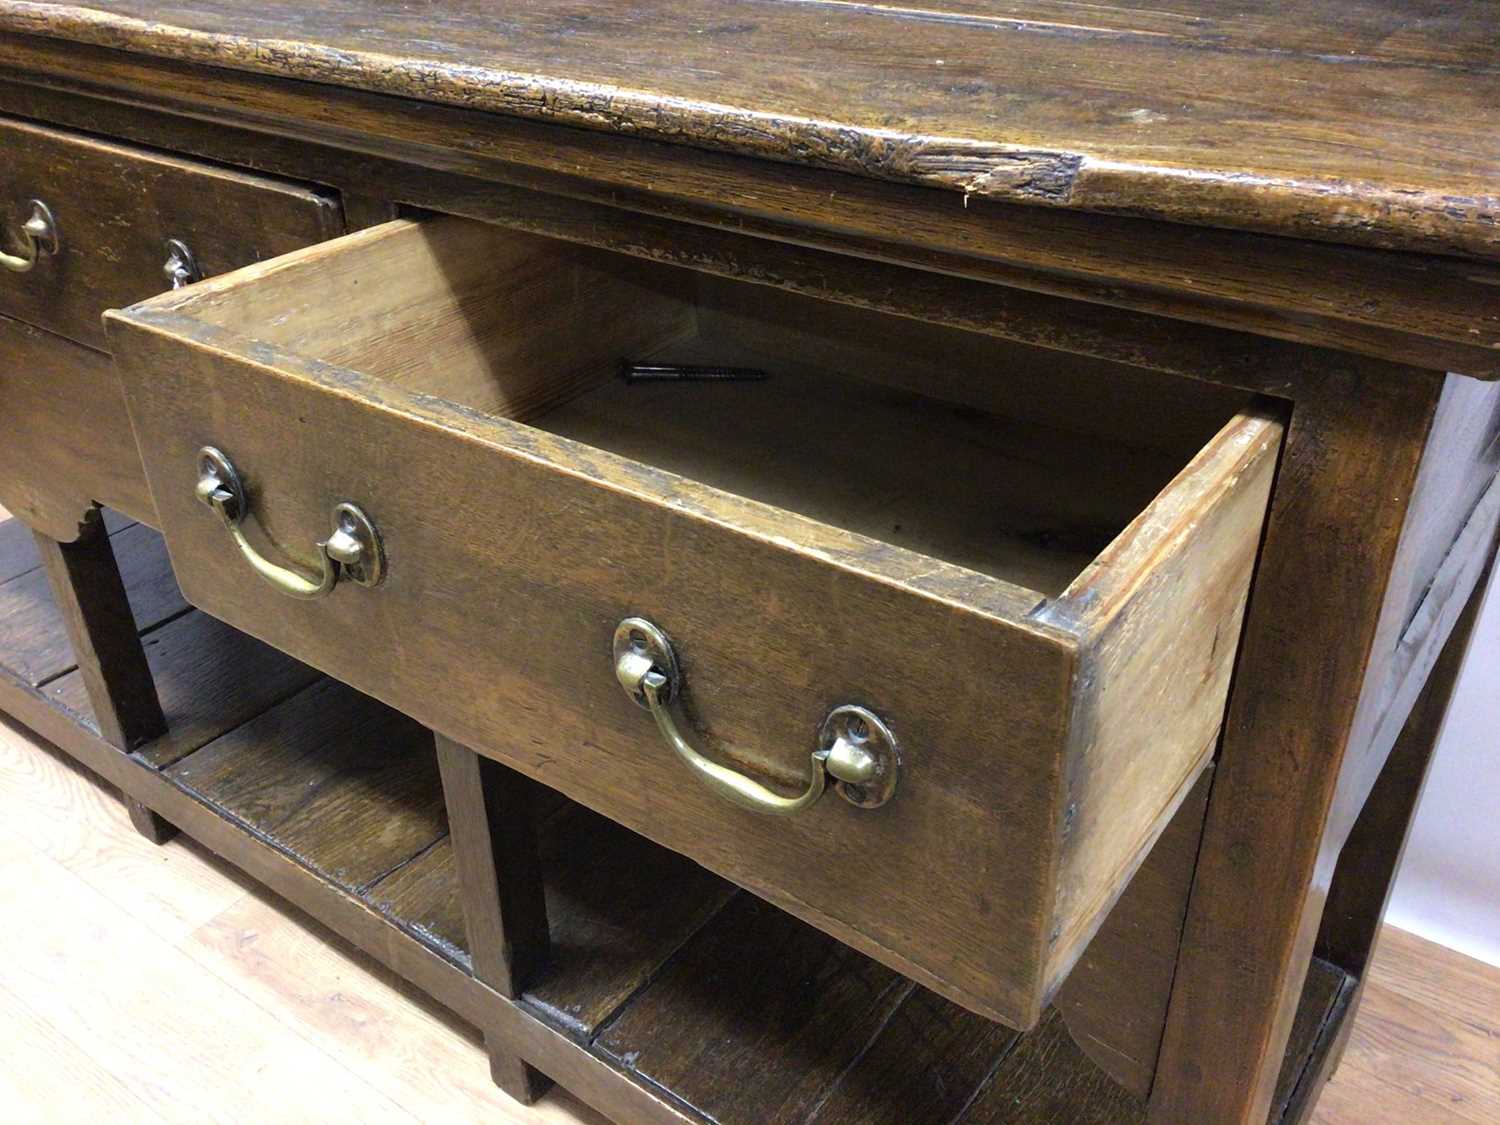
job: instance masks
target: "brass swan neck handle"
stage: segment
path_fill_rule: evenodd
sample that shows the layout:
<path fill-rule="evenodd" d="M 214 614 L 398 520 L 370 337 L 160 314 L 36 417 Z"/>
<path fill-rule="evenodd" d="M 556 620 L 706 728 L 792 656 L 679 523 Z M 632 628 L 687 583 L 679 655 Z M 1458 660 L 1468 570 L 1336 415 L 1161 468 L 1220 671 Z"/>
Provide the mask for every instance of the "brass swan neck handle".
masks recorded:
<path fill-rule="evenodd" d="M 283 595 L 302 600 L 311 600 L 327 596 L 342 578 L 372 588 L 384 578 L 385 562 L 381 539 L 365 513 L 353 504 L 340 503 L 333 509 L 333 529 L 328 538 L 316 544 L 319 572 L 311 577 L 265 558 L 249 543 L 241 526 L 250 509 L 248 496 L 239 473 L 227 456 L 217 449 L 207 445 L 198 451 L 198 476 L 195 497 L 217 513 L 240 552 L 255 573 Z"/>
<path fill-rule="evenodd" d="M 631 699 L 651 713 L 662 736 L 674 752 L 712 792 L 726 800 L 757 813 L 776 816 L 792 815 L 817 803 L 830 782 L 841 797 L 862 808 L 875 808 L 885 803 L 894 794 L 900 761 L 895 738 L 883 721 L 867 709 L 853 705 L 836 706 L 825 718 L 810 756 L 811 776 L 804 790 L 796 796 L 781 796 L 758 782 L 699 753 L 680 732 L 670 704 L 680 693 L 682 678 L 671 643 L 660 629 L 644 618 L 627 618 L 618 625 L 614 640 L 615 670 L 618 681 Z"/>
<path fill-rule="evenodd" d="M 29 201 L 31 213 L 20 229 L 24 249 L 21 255 L 0 251 L 0 266 L 11 272 L 19 273 L 30 272 L 42 257 L 56 254 L 60 247 L 56 225 L 50 210 L 42 201 L 34 199 Z"/>

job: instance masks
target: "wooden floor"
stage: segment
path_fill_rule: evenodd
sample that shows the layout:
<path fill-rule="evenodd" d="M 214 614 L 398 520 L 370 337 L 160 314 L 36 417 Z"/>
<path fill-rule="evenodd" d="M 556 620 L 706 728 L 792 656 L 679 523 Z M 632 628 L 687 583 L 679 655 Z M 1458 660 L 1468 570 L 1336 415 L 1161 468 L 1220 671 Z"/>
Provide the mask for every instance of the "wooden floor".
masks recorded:
<path fill-rule="evenodd" d="M 558 1090 L 533 1109 L 518 1107 L 489 1086 L 484 1052 L 468 1030 L 307 917 L 181 837 L 160 849 L 134 834 L 114 793 L 23 729 L 0 721 L 0 966 L 0 1105 L 7 1121 L 377 1121 L 596 1122 L 600 1118 Z M 1500 972 L 1397 930 L 1387 931 L 1343 1067 L 1323 1096 L 1317 1120 L 1325 1125 L 1500 1123 Z"/>

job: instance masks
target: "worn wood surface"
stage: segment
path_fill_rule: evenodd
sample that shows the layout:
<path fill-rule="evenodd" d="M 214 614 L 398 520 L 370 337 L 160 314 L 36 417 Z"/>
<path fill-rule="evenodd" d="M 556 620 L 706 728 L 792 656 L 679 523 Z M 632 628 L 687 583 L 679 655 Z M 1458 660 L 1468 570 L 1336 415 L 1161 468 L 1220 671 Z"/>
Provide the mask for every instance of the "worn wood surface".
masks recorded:
<path fill-rule="evenodd" d="M 0 186 L 7 230 L 22 222 L 25 199 L 40 198 L 50 207 L 59 232 L 59 252 L 41 259 L 29 273 L 0 273 L 0 312 L 98 348 L 105 346 L 99 315 L 107 308 L 122 307 L 170 287 L 163 271 L 169 237 L 185 242 L 206 277 L 342 233 L 342 217 L 336 202 L 307 188 L 21 122 L 0 121 L 0 141 L 8 155 Z"/>
<path fill-rule="evenodd" d="M 436 754 L 450 829 L 449 842 L 455 868 L 470 965 L 475 976 L 507 997 L 516 998 L 534 979 L 549 952 L 548 917 L 537 845 L 533 791 L 539 787 L 531 779 L 439 735 L 436 739 Z M 495 1083 L 522 1104 L 532 1104 L 546 1091 L 550 1081 L 495 1038 L 487 1038 L 490 1071 Z"/>
<path fill-rule="evenodd" d="M 581 1043 L 587 1043 L 624 1002 L 654 976 L 664 962 L 735 892 L 732 887 L 698 866 L 577 805 L 565 803 L 542 824 L 540 847 L 551 939 L 551 953 L 522 995 L 523 1004 Z M 451 842 L 446 838 L 372 887 L 369 897 L 377 907 L 462 965 L 469 965 L 469 955 Z"/>
<path fill-rule="evenodd" d="M 1315 958 L 1308 970 L 1281 1065 L 1271 1107 L 1270 1122 L 1294 1125 L 1305 1120 L 1323 1083 L 1331 1071 L 1330 1060 L 1336 1061 L 1337 1047 L 1349 1029 L 1352 1012 L 1348 1002 L 1358 981 L 1348 973 L 1323 959 Z"/>
<path fill-rule="evenodd" d="M 1343 847 L 1331 880 L 1317 941 L 1317 954 L 1357 978 L 1347 997 L 1349 1016 L 1318 1070 L 1309 1071 L 1297 1096 L 1305 1117 L 1342 1059 L 1364 995 L 1384 916 L 1401 864 L 1410 831 L 1452 696 L 1470 644 L 1494 565 L 1493 547 L 1486 555 L 1484 567 L 1400 733 Z"/>
<path fill-rule="evenodd" d="M 1066 754 L 1060 850 L 1046 972 L 1049 997 L 1061 983 L 1146 853 L 1137 841 L 1154 841 L 1165 828 L 1216 747 L 1248 593 L 1280 446 L 1279 412 L 1257 403 L 1208 443 L 1161 495 L 1038 617 L 1055 624 L 1070 622 L 1082 638 L 1076 674 L 1089 689 L 1073 692 Z"/>
<path fill-rule="evenodd" d="M 431 845 L 447 830 L 428 733 L 417 723 L 334 681 L 323 680 L 227 733 L 167 769 L 168 777 L 340 886 L 357 893 Z"/>
<path fill-rule="evenodd" d="M 113 784 L 126 789 L 211 850 L 224 856 L 253 878 L 321 920 L 336 933 L 439 1000 L 467 1022 L 512 1036 L 518 1048 L 589 1104 L 606 1107 L 617 1117 L 639 1122 L 684 1122 L 692 1119 L 654 1094 L 620 1079 L 607 1064 L 485 986 L 420 941 L 397 928 L 365 902 L 350 895 L 281 852 L 248 835 L 242 827 L 227 820 L 136 759 L 123 756 L 65 712 L 50 707 L 42 697 L 8 675 L 0 673 L 0 707 L 49 740 L 66 744 L 69 753 Z"/>
<path fill-rule="evenodd" d="M 7 905 L 35 923 L 4 932 L 7 957 L 43 959 L 55 968 L 32 965 L 26 983 L 51 978 L 64 989 L 31 1007 L 0 1000 L 15 1045 L 0 1062 L 0 1087 L 13 1116 L 115 1121 L 146 1097 L 154 1119 L 196 1125 L 210 1112 L 249 1118 L 276 1109 L 326 1105 L 337 1116 L 343 1072 L 388 1099 L 373 1111 L 373 1120 L 482 1119 L 506 1125 L 597 1125 L 601 1118 L 556 1087 L 538 1107 L 518 1107 L 489 1083 L 481 1043 L 463 1024 L 394 978 L 384 966 L 184 836 L 161 850 L 143 843 L 127 824 L 113 789 L 20 727 L 0 723 L 0 771 L 11 872 Z M 1356 1021 L 1345 1063 L 1314 1109 L 1316 1125 L 1489 1125 L 1486 1099 L 1500 1092 L 1493 1064 L 1500 971 L 1388 926 L 1373 964 L 1368 1012 Z M 956 1073 L 991 1057 L 960 1020 L 943 1031 L 974 1046 L 968 1055 L 946 1055 L 933 1032 L 918 1046 L 893 1024 L 862 1061 L 826 1101 L 822 1121 L 864 1125 L 865 1108 L 905 1096 L 913 1121 L 942 1120 L 967 1083 Z M 137 986 L 142 978 L 167 981 L 169 995 L 212 998 L 215 979 L 252 1003 L 247 1019 L 165 1052 L 139 1043 L 139 1028 L 184 1019 Z M 124 977 L 105 953 L 128 945 L 137 971 Z M 59 1003 L 76 1003 L 95 1018 L 75 1021 L 58 1017 Z M 256 1011 L 267 1013 L 279 1030 L 267 1033 Z M 903 1072 L 928 1081 L 908 1084 Z"/>
<path fill-rule="evenodd" d="M 600 1036 L 597 1046 L 606 1057 L 651 1085 L 665 1089 L 712 1120 L 787 1122 L 807 1120 L 840 1075 L 855 1062 L 896 1012 L 914 986 L 890 970 L 762 902 L 744 895 L 737 897 Z M 740 952 L 750 947 L 765 955 L 748 961 Z"/>
<path fill-rule="evenodd" d="M 1067 1034 L 1062 1019 L 1055 1011 L 1050 1011 L 1036 1031 L 1020 1040 L 999 1066 L 961 1120 L 979 1125 L 1041 1125 L 1062 1121 L 1086 1125 L 1132 1125 L 1145 1120 L 1145 1103 L 1116 1085 L 1085 1058 Z"/>
<path fill-rule="evenodd" d="M 203 745 L 310 685 L 318 677 L 314 671 L 201 612 L 189 612 L 144 636 L 144 645 L 151 674 L 167 720 L 166 734 L 135 751 L 142 760 L 157 768 L 166 768 Z M 75 715 L 86 717 L 91 713 L 80 674 L 72 671 L 47 685 L 48 697 Z M 200 658 L 204 650 L 222 655 L 208 662 Z"/>
<path fill-rule="evenodd" d="M 633 358 L 669 363 L 727 364 L 767 372 L 765 382 L 635 383 L 612 377 L 531 421 L 541 429 L 725 491 L 1001 579 L 1055 599 L 1164 488 L 1234 410 L 1228 407 L 1208 425 L 1161 452 L 1140 448 L 1153 434 L 1131 442 L 1094 434 L 1082 450 L 1075 427 L 1053 426 L 1002 414 L 944 401 L 914 390 L 873 386 L 892 371 L 912 373 L 900 351 L 865 367 L 863 354 L 835 349 L 819 363 L 783 358 L 796 347 L 758 345 L 779 333 L 780 320 L 761 315 L 742 331 L 757 343 L 722 338 L 711 330 Z M 1014 395 L 993 395 L 991 406 L 1006 411 Z M 975 364 L 1004 362 L 994 349 Z"/>
<path fill-rule="evenodd" d="M 111 544 L 111 536 L 99 509 L 93 507 L 80 525 L 77 539 L 63 544 L 37 531 L 35 539 L 55 602 L 58 606 L 97 729 L 106 741 L 126 751 L 163 735 L 167 725 Z M 136 799 L 125 798 L 131 822 L 142 835 L 159 845 L 168 841 L 175 832 L 172 826 Z"/>
<path fill-rule="evenodd" d="M 24 972 L 9 974 L 0 1016 L 13 1042 L 0 1066 L 0 1091 L 9 1117 L 20 1120 L 198 1123 L 216 1118 L 236 1120 L 358 1114 L 368 1123 L 481 1120 L 493 1125 L 603 1125 L 604 1118 L 559 1090 L 534 1109 L 516 1105 L 490 1083 L 478 1038 L 463 1023 L 284 899 L 258 886 L 188 836 L 156 849 L 134 834 L 114 788 L 17 725 L 0 721 L 0 780 L 6 823 L 7 911 L 32 921 L 5 934 L 5 955 L 27 963 Z M 160 1047 L 173 1028 L 181 1036 L 168 1051 Z M 130 971 L 119 970 L 121 951 L 129 949 Z M 19 985 L 34 1007 L 15 997 Z"/>
<path fill-rule="evenodd" d="M 618 256 L 593 253 L 557 242 L 452 220 L 399 221 L 315 247 L 311 256 L 289 256 L 203 290 L 194 314 L 219 327 L 331 364 L 374 373 L 394 383 L 457 402 L 474 411 L 528 421 L 585 389 L 613 376 L 620 357 L 650 353 L 692 332 L 693 309 L 686 296 L 695 275 L 662 269 Z"/>
<path fill-rule="evenodd" d="M 980 1011 L 1028 1027 L 1202 765 L 1216 729 L 1280 425 L 1259 408 L 1236 415 L 1190 459 L 1045 615 L 1040 592 L 750 500 L 681 477 L 476 410 L 508 401 L 504 387 L 550 359 L 507 346 L 491 371 L 472 359 L 443 366 L 444 391 L 465 383 L 460 403 L 426 396 L 423 372 L 439 339 L 403 309 L 434 307 L 433 284 L 461 309 L 471 304 L 464 261 L 503 255 L 509 234 L 446 219 L 427 226 L 399 223 L 199 285 L 189 294 L 113 317 L 113 337 L 179 576 L 195 603 L 744 884 Z M 651 742 L 601 654 L 617 621 L 635 612 L 655 619 L 681 646 L 693 718 L 743 769 L 796 786 L 807 770 L 807 738 L 836 700 L 863 700 L 891 719 L 910 748 L 901 798 L 871 816 L 833 801 L 785 824 L 726 809 Z M 256 534 L 272 545 L 315 541 L 336 495 L 368 505 L 394 560 L 385 585 L 298 606 L 241 577 L 243 564 L 191 491 L 194 450 L 203 439 L 220 443 L 250 478 Z M 1128 785 L 1093 784 L 1068 761 L 1093 752 L 1106 764 L 1128 759 L 1138 728 L 1118 723 L 1099 734 L 1089 713 L 1097 690 L 1105 713 L 1130 705 L 1163 716 Z M 902 493 L 964 488 L 981 470 L 923 476 L 917 452 L 891 442 L 886 454 L 909 468 Z M 805 430 L 761 434 L 788 464 L 805 464 L 829 442 L 815 415 Z M 459 261 L 393 276 L 376 249 L 416 243 Z M 616 340 L 605 327 L 576 343 L 606 372 L 640 336 L 630 321 Z M 1115 660 L 1139 636 L 1143 653 L 1171 645 L 1182 659 L 1165 683 L 1151 659 Z M 1101 675 L 1075 700 L 1070 661 L 1080 648 Z M 624 261 L 626 283 L 669 295 L 675 286 Z M 987 528 L 1012 504 L 1027 511 L 1025 479 L 1012 500 L 995 484 Z M 512 303 L 481 300 L 482 317 L 525 315 L 525 285 Z M 932 653 L 932 637 L 944 637 L 944 660 L 914 675 L 914 653 Z M 931 412 L 976 447 L 964 411 Z M 380 331 L 365 344 L 345 335 L 381 309 Z M 1077 490 L 1115 474 L 1120 458 L 1106 456 Z M 419 663 L 367 659 L 396 648 L 425 654 Z M 846 395 L 844 430 L 861 429 L 860 402 Z M 612 283 L 609 260 L 589 260 L 595 285 Z M 364 370 L 328 366 L 323 352 L 357 357 Z M 873 847 L 892 858 L 881 872 L 857 859 Z M 1054 464 L 1068 463 L 1074 439 L 1058 436 Z M 777 707 L 746 685 L 777 684 Z M 664 337 L 675 338 L 680 317 L 669 302 Z M 1195 574 L 1216 576 L 1206 607 Z M 458 340 L 483 349 L 489 326 Z M 373 641 L 353 649 L 339 639 L 357 631 Z M 571 353 L 560 371 L 585 369 Z M 375 643 L 371 629 L 402 633 Z"/>
<path fill-rule="evenodd" d="M 61 704 L 26 690 L 7 672 L 0 679 L 0 702 L 215 847 L 306 906 L 530 1060 L 624 1121 L 675 1120 L 721 1106 L 725 1122 L 748 1120 L 732 1102 L 747 1064 L 763 1075 L 767 1093 L 754 1105 L 779 1104 L 777 1119 L 830 1122 L 908 1121 L 914 1109 L 945 1117 L 970 1104 L 979 1121 L 1130 1120 L 1143 1109 L 1071 1043 L 1052 1014 L 1034 1036 L 1021 1037 L 907 982 L 767 905 L 739 895 L 698 868 L 584 809 L 568 806 L 544 820 L 540 851 L 553 933 L 553 957 L 516 1005 L 492 991 L 473 994 L 451 847 L 445 834 L 355 896 L 333 857 L 347 849 L 332 831 L 310 845 L 309 817 L 275 813 L 312 804 L 368 842 L 370 818 L 340 813 L 366 804 L 402 826 L 438 787 L 431 757 L 393 752 L 368 720 L 383 709 L 331 683 L 305 691 L 212 742 L 200 754 L 222 793 L 234 793 L 239 816 L 189 798 L 143 761 L 111 750 Z M 349 735 L 303 739 L 290 751 L 270 715 L 293 712 L 299 701 L 316 700 L 323 717 L 341 710 L 350 721 Z M 655 1095 L 602 1064 L 600 1056 L 688 1075 L 680 1089 Z M 1157 923 L 1154 895 L 1125 895 L 1118 939 Z M 224 632 L 200 634 L 195 663 L 241 666 L 241 656 Z M 200 690 L 193 705 L 206 716 L 221 711 L 222 691 Z M 832 1003 L 836 1043 L 813 1032 L 830 1018 L 818 1010 L 818 996 Z M 363 746 L 370 769 L 347 768 L 353 741 Z M 244 957 L 246 936 L 225 935 L 219 948 Z M 1288 1066 L 1301 1073 L 1303 1038 L 1295 1035 Z M 732 981 L 727 1005 L 724 991 L 704 985 L 720 972 Z M 853 1050 L 847 1066 L 836 1066 L 828 1050 Z M 192 613 L 155 634 L 208 619 Z M 1318 1025 L 1317 1013 L 1301 1012 L 1298 1029 Z M 767 1014 L 766 997 L 780 998 L 781 1015 Z M 451 936 L 445 955 L 432 939 L 440 932 Z M 888 1003 L 885 1019 L 859 1015 Z M 827 986 L 808 994 L 808 975 Z M 304 840 L 291 847 L 277 832 Z"/>
<path fill-rule="evenodd" d="M 464 944 L 472 971 L 489 985 L 513 998 L 535 981 L 550 952 L 548 917 L 537 840 L 538 787 L 534 782 L 443 737 L 436 736 L 436 752 L 450 828 L 449 846 L 459 883 L 459 900 L 464 919 Z"/>
<path fill-rule="evenodd" d="M 1436 19 L 1414 4 L 1232 5 L 1153 7 L 1038 1 L 1005 9 L 958 0 L 889 7 L 837 2 L 668 0 L 624 9 L 594 0 L 550 0 L 496 17 L 490 7 L 460 0 L 410 13 L 359 2 L 330 6 L 97 0 L 87 6 L 10 1 L 0 7 L 0 27 L 164 57 L 368 90 L 947 189 L 954 197 L 975 196 L 1493 258 L 1500 255 L 1495 229 L 1496 136 L 1485 112 L 1497 95 L 1494 29 L 1482 2 L 1450 6 Z"/>
<path fill-rule="evenodd" d="M 1500 338 L 1493 265 L 1004 203 L 606 133 L 592 132 L 380 95 L 159 60 L 59 41 L 7 36 L 0 66 L 23 82 L 0 82 L 0 108 L 292 176 L 333 183 L 342 189 L 508 224 L 568 221 L 575 238 L 597 239 L 619 225 L 619 208 L 693 224 L 703 230 L 668 240 L 677 254 L 699 237 L 720 246 L 726 228 L 778 242 L 819 245 L 845 253 L 1096 303 L 1116 306 L 1494 378 L 1500 371 L 1493 346 Z M 1103 326 L 1085 322 L 1061 332 L 1063 339 L 1100 337 Z"/>
<path fill-rule="evenodd" d="M 165 733 L 166 722 L 111 543 L 111 536 L 96 509 L 75 542 L 59 543 L 37 532 L 36 540 L 54 603 L 58 608 L 97 729 L 108 743 L 129 751 Z"/>
<path fill-rule="evenodd" d="M 98 502 L 133 518 L 154 523 L 155 515 L 118 380 L 107 357 L 15 320 L 0 316 L 0 417 L 6 418 L 5 439 L 0 445 L 0 503 L 34 528 L 63 543 L 75 539 L 85 514 Z"/>
<path fill-rule="evenodd" d="M 1376 647 L 1388 627 L 1387 581 L 1404 600 L 1404 584 L 1390 577 L 1444 383 L 1440 375 L 1398 382 L 1359 381 L 1362 410 L 1353 416 L 1344 405 L 1354 375 L 1330 379 L 1322 397 L 1309 393 L 1294 409 L 1270 514 L 1214 784 L 1152 1104 L 1164 1120 L 1260 1121 L 1270 1108 L 1276 1074 L 1313 944 L 1341 836 L 1325 830 L 1337 801 L 1347 741 L 1391 654 Z M 1377 772 L 1382 758 L 1355 747 L 1363 771 Z M 1205 1043 L 1214 1043 L 1215 1069 L 1203 1065 Z M 1434 439 L 1432 456 L 1443 457 L 1443 441 Z"/>
<path fill-rule="evenodd" d="M 1202 828 L 1211 777 L 1210 769 L 1195 784 L 1073 968 L 1053 1002 L 1077 1045 L 1122 1087 L 1143 1098 L 1149 1093 L 1155 1072 Z"/>
<path fill-rule="evenodd" d="M 6 665 L 30 685 L 42 688 L 77 667 L 66 629 L 51 596 L 46 572 L 37 567 L 0 586 L 0 619 L 6 623 Z M 116 545 L 127 593 L 137 626 L 148 630 L 186 612 L 188 608 L 174 580 L 164 544 L 154 532 L 137 523 L 115 533 L 123 539 Z M 79 713 L 88 714 L 86 703 Z"/>

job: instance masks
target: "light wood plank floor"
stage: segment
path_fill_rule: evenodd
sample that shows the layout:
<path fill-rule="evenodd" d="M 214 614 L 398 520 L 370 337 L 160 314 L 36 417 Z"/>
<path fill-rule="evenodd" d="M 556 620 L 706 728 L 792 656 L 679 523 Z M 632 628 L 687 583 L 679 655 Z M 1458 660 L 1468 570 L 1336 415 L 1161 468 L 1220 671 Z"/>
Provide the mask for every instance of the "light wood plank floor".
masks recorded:
<path fill-rule="evenodd" d="M 0 1115 L 6 1122 L 387 1122 L 595 1123 L 600 1118 L 559 1090 L 530 1110 L 508 1101 L 489 1084 L 483 1051 L 473 1033 L 306 916 L 182 837 L 158 849 L 133 832 L 113 791 L 20 728 L 0 719 L 0 1065 Z M 1500 972 L 1392 928 L 1386 933 L 1342 1069 L 1324 1094 L 1316 1120 L 1325 1125 L 1500 1123 Z"/>

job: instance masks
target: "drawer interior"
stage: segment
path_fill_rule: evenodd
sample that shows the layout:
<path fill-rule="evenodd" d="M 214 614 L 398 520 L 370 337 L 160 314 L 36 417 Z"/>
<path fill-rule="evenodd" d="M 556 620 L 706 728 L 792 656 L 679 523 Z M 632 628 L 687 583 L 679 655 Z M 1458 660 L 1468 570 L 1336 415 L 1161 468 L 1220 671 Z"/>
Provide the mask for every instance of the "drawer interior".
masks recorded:
<path fill-rule="evenodd" d="M 842 529 L 968 568 L 1048 596 L 1060 595 L 1241 407 L 1245 396 L 1219 388 L 1191 387 L 1138 371 L 505 230 L 454 220 L 399 224 L 343 240 L 338 256 L 319 265 L 316 287 L 274 269 L 230 300 L 195 299 L 198 318 L 324 362 L 358 370 L 487 414 L 502 416 Z M 647 361 L 673 365 L 724 365 L 760 372 L 756 379 L 626 381 L 622 364 Z"/>

